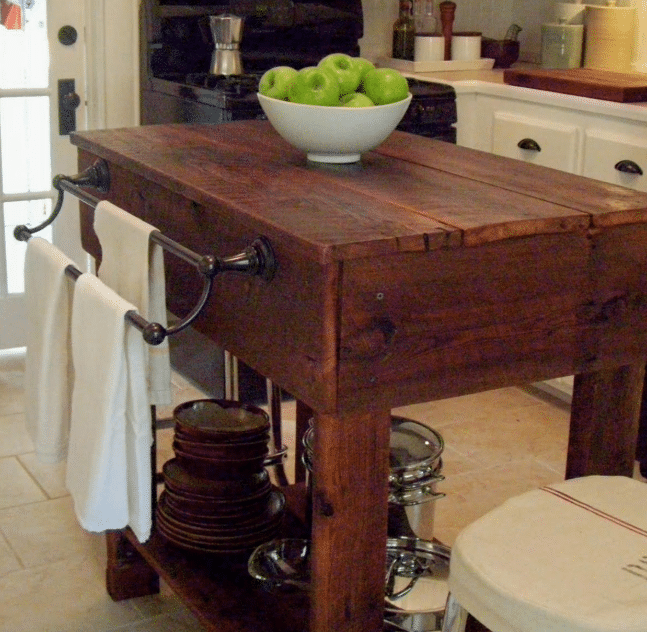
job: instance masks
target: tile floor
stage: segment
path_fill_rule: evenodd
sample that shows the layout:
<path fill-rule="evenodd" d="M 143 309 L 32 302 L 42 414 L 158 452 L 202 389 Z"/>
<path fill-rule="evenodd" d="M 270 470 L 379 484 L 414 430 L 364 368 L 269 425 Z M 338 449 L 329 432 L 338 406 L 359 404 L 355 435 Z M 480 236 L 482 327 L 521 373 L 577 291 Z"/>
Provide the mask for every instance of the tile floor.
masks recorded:
<path fill-rule="evenodd" d="M 202 628 L 164 586 L 161 595 L 113 603 L 104 589 L 105 556 L 102 535 L 86 533 L 77 524 L 64 484 L 63 466 L 44 466 L 36 462 L 24 426 L 21 364 L 11 361 L 0 364 L 0 632 L 195 632 Z M 435 533 L 440 540 L 451 545 L 459 529 L 508 497 L 563 478 L 568 428 L 568 412 L 564 405 L 526 389 L 509 388 L 444 401 L 405 407 L 394 412 L 431 425 L 442 434 L 446 444 L 442 465 L 446 479 L 437 488 L 448 495 L 437 502 Z M 174 382 L 178 402 L 196 398 L 196 390 L 176 374 Z M 160 442 L 161 459 L 170 455 L 169 431 L 163 431 Z M 286 403 L 283 414 L 287 421 L 293 415 L 293 407 Z M 285 436 L 289 441 L 290 423 L 286 421 Z"/>

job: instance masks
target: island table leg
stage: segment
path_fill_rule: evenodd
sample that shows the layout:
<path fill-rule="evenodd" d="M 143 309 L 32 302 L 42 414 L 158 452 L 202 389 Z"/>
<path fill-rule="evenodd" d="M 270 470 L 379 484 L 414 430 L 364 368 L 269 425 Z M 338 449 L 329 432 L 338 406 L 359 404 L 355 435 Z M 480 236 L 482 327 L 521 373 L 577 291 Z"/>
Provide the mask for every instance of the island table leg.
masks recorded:
<path fill-rule="evenodd" d="M 645 368 L 645 362 L 612 369 L 575 375 L 571 415 L 571 421 L 566 472 L 566 479 L 595 474 L 632 476 L 634 467 L 639 415 Z"/>
<path fill-rule="evenodd" d="M 107 592 L 113 600 L 117 601 L 160 593 L 159 575 L 151 568 L 122 531 L 110 531 L 106 533 L 107 557 L 106 582 Z"/>
<path fill-rule="evenodd" d="M 389 462 L 390 410 L 348 414 L 339 417 L 317 414 L 315 418 L 314 447 L 312 533 L 312 592 L 310 632 L 379 632 L 383 626 L 385 565 L 386 561 L 387 507 Z"/>

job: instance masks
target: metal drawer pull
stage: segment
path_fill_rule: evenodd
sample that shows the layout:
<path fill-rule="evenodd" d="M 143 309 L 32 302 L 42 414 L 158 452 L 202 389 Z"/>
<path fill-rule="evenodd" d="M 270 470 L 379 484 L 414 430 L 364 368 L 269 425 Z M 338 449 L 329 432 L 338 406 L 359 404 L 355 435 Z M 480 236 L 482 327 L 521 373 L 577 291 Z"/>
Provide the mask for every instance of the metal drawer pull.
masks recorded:
<path fill-rule="evenodd" d="M 540 152 L 541 148 L 539 144 L 534 140 L 529 138 L 524 138 L 518 142 L 518 147 L 525 150 Z"/>
<path fill-rule="evenodd" d="M 626 160 L 622 160 L 615 164 L 615 169 L 623 173 L 638 175 L 643 175 L 643 171 L 641 167 L 634 161 L 625 159 Z"/>

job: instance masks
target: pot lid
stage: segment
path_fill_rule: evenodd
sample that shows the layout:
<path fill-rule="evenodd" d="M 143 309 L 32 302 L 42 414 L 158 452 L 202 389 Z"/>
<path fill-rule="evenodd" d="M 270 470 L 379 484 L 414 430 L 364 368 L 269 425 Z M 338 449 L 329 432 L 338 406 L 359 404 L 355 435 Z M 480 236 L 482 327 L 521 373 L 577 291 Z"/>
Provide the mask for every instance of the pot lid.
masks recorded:
<path fill-rule="evenodd" d="M 392 471 L 396 471 L 431 466 L 440 456 L 444 448 L 444 441 L 439 433 L 425 425 L 407 418 L 392 416 L 390 446 L 390 466 Z"/>

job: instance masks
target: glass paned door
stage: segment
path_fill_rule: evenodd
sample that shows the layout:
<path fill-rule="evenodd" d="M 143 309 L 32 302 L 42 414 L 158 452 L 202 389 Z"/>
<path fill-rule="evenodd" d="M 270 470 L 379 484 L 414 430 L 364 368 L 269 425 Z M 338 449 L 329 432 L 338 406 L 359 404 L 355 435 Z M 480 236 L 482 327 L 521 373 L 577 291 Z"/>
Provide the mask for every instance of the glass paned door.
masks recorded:
<path fill-rule="evenodd" d="M 58 137 L 58 100 L 57 82 L 58 78 L 75 78 L 78 93 L 83 96 L 85 82 L 83 76 L 83 45 L 80 41 L 66 48 L 57 41 L 57 31 L 65 24 L 75 24 L 78 32 L 83 30 L 83 4 L 64 0 L 12 0 L 18 3 L 22 14 L 22 28 L 12 29 L 0 25 L 0 220 L 4 229 L 0 241 L 0 349 L 25 346 L 24 278 L 24 258 L 27 244 L 14 240 L 13 229 L 20 224 L 34 226 L 42 222 L 51 212 L 55 196 L 51 184 L 54 173 L 76 173 L 75 152 L 67 137 Z M 83 266 L 78 234 L 77 207 L 67 201 L 61 214 L 62 220 L 37 234 L 56 244 Z M 83 122 L 82 112 L 77 112 L 77 121 Z"/>

